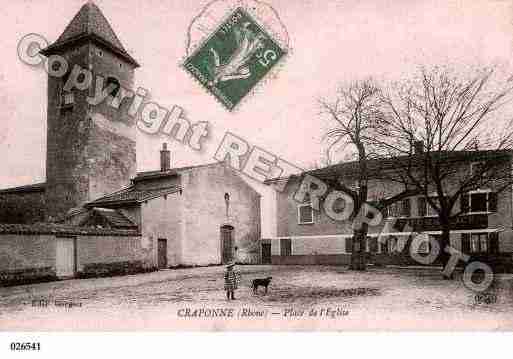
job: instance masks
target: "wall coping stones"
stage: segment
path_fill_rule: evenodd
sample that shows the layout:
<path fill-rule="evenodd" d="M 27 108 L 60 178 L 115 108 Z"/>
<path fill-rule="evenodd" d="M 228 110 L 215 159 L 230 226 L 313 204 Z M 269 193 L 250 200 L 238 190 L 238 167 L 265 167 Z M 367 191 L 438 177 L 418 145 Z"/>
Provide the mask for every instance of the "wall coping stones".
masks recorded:
<path fill-rule="evenodd" d="M 83 227 L 49 223 L 27 224 L 10 224 L 0 223 L 0 235 L 4 234 L 51 235 L 61 236 L 68 235 L 84 235 L 107 236 L 141 236 L 141 232 L 137 230 L 131 230 L 113 229 L 93 227 Z"/>

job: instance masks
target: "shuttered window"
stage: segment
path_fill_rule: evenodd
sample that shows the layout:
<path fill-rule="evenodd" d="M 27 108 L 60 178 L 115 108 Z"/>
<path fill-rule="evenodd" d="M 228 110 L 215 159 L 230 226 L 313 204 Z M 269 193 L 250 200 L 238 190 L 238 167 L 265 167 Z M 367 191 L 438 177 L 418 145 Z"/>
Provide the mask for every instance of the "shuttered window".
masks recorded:
<path fill-rule="evenodd" d="M 489 253 L 496 254 L 499 252 L 498 243 L 498 233 L 463 233 L 461 239 L 462 237 L 462 252 L 469 254 L 471 253 L 478 254 Z"/>
<path fill-rule="evenodd" d="M 427 198 L 423 197 L 419 197 L 417 202 L 418 210 L 418 214 L 420 217 L 431 216 L 438 216 L 438 212 L 436 211 L 435 207 L 431 206 Z M 439 198 L 435 196 L 430 196 L 429 198 L 438 208 L 439 206 Z"/>
<path fill-rule="evenodd" d="M 298 205 L 298 224 L 310 224 L 314 223 L 314 216 L 313 209 L 311 205 L 312 204 L 300 204 L 302 205 Z"/>
<path fill-rule="evenodd" d="M 410 217 L 411 215 L 411 207 L 410 200 L 411 199 L 407 198 L 403 200 L 402 201 L 393 203 L 387 207 L 384 211 L 385 215 L 385 217 L 395 218 L 404 217 Z"/>
<path fill-rule="evenodd" d="M 464 253 L 470 253 L 470 234 L 466 233 L 463 233 L 461 236 L 461 242 L 462 240 L 461 247 L 461 251 Z"/>
<path fill-rule="evenodd" d="M 422 217 L 426 216 L 426 198 L 422 197 L 419 197 L 417 201 L 418 214 L 421 218 Z"/>
<path fill-rule="evenodd" d="M 283 256 L 290 256 L 291 254 L 291 239 L 289 238 L 284 238 L 280 239 L 280 255 Z"/>
<path fill-rule="evenodd" d="M 406 217 L 410 217 L 411 215 L 411 209 L 410 200 L 411 199 L 407 198 L 402 201 L 402 216 Z"/>
<path fill-rule="evenodd" d="M 377 237 L 371 237 L 367 240 L 369 240 L 369 245 L 371 254 L 372 253 L 377 253 L 378 251 L 378 244 Z"/>
<path fill-rule="evenodd" d="M 426 200 L 426 215 L 429 216 L 438 216 L 438 213 L 434 207 Z M 439 207 L 439 198 L 437 197 L 430 197 L 430 199 L 435 205 L 435 206 Z"/>
<path fill-rule="evenodd" d="M 462 213 L 470 213 L 497 212 L 498 196 L 496 192 L 491 192 L 477 191 L 464 194 L 460 198 L 460 206 Z"/>

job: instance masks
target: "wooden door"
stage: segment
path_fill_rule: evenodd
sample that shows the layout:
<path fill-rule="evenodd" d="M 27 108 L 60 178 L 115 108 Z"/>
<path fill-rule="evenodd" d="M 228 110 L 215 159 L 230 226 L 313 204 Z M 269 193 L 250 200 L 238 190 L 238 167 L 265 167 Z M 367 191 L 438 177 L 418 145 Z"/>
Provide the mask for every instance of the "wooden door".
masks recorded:
<path fill-rule="evenodd" d="M 56 238 L 56 273 L 57 277 L 62 278 L 70 278 L 75 275 L 76 267 L 76 259 L 75 242 L 75 238 Z"/>
<path fill-rule="evenodd" d="M 167 268 L 167 239 L 158 239 L 158 268 L 161 269 Z"/>
<path fill-rule="evenodd" d="M 222 258 L 222 263 L 227 263 L 233 260 L 233 227 L 229 226 L 224 226 L 222 227 L 221 228 L 221 236 Z"/>
<path fill-rule="evenodd" d="M 262 243 L 262 264 L 271 264 L 271 243 Z"/>

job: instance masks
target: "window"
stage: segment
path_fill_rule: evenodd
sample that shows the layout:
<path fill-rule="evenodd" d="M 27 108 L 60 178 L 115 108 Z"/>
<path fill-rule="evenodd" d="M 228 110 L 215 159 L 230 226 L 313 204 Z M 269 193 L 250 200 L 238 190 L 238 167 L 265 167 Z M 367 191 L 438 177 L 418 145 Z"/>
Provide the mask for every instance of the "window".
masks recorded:
<path fill-rule="evenodd" d="M 484 171 L 484 163 L 482 162 L 474 162 L 470 164 L 470 171 L 472 176 L 477 175 L 482 175 L 486 174 L 486 171 Z"/>
<path fill-rule="evenodd" d="M 108 77 L 106 83 L 107 88 L 109 85 L 114 84 L 114 89 L 109 93 L 114 97 L 116 97 L 119 91 L 121 86 L 119 80 L 118 80 L 114 77 Z"/>
<path fill-rule="evenodd" d="M 470 195 L 470 211 L 473 212 L 486 212 L 487 210 L 487 193 L 473 193 L 471 194 Z"/>
<path fill-rule="evenodd" d="M 118 80 L 114 77 L 108 77 L 106 83 L 107 88 L 110 85 L 114 85 L 114 88 L 110 93 L 111 96 L 116 97 L 119 91 L 121 86 L 119 80 Z"/>
<path fill-rule="evenodd" d="M 496 254 L 499 250 L 498 245 L 498 233 L 493 232 L 491 233 L 466 233 L 462 234 L 462 251 L 465 253 L 471 253 L 475 254 L 490 253 Z"/>
<path fill-rule="evenodd" d="M 470 252 L 473 253 L 480 253 L 485 252 L 485 254 L 488 250 L 488 236 L 485 232 L 480 234 L 471 234 L 470 239 Z"/>
<path fill-rule="evenodd" d="M 423 197 L 419 197 L 417 202 L 418 210 L 418 215 L 421 217 L 430 216 L 428 217 L 438 216 L 438 214 L 436 210 L 429 202 L 427 198 Z M 438 197 L 433 196 L 429 196 L 430 200 L 437 206 L 439 206 L 439 201 Z"/>
<path fill-rule="evenodd" d="M 103 57 L 103 52 L 100 50 L 99 49 L 97 53 L 99 57 Z"/>
<path fill-rule="evenodd" d="M 280 239 L 280 255 L 283 256 L 290 256 L 291 254 L 291 239 L 289 238 L 284 238 Z"/>
<path fill-rule="evenodd" d="M 497 212 L 497 193 L 486 190 L 479 190 L 477 191 L 473 191 L 463 195 L 460 198 L 460 205 L 462 213 L 482 213 Z"/>
<path fill-rule="evenodd" d="M 298 224 L 310 224 L 314 223 L 314 212 L 311 204 L 300 204 L 302 205 L 298 205 Z"/>
<path fill-rule="evenodd" d="M 411 210 L 410 199 L 408 198 L 398 202 L 396 202 L 392 204 L 385 209 L 385 217 L 393 218 L 404 217 L 410 217 L 411 215 Z"/>

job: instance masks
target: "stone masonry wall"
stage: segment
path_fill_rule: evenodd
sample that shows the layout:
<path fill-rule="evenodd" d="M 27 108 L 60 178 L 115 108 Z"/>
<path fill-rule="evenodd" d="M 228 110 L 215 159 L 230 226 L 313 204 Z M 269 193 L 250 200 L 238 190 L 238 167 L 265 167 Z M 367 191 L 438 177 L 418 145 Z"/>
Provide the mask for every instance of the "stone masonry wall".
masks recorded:
<path fill-rule="evenodd" d="M 141 230 L 143 237 L 147 239 L 153 247 L 153 256 L 155 261 L 157 261 L 157 242 L 159 238 L 167 239 L 167 258 L 168 266 L 176 266 L 182 263 L 182 245 L 183 235 L 182 218 L 181 213 L 183 200 L 179 193 L 173 193 L 163 197 L 152 199 L 141 205 L 141 220 L 142 226 Z"/>
<path fill-rule="evenodd" d="M 0 193 L 0 223 L 14 223 L 29 224 L 44 221 L 45 217 L 45 192 L 43 191 L 8 193 Z"/>
<path fill-rule="evenodd" d="M 204 265 L 221 263 L 221 250 L 220 227 L 227 222 L 234 227 L 234 259 L 241 263 L 260 263 L 260 196 L 234 171 L 225 167 L 223 163 L 218 163 L 186 171 L 182 175 L 185 235 L 183 242 L 183 264 L 190 265 Z M 227 221 L 224 196 L 227 192 L 230 196 L 229 218 Z"/>
<path fill-rule="evenodd" d="M 136 273 L 155 269 L 156 264 L 151 243 L 146 242 L 143 237 L 136 235 L 71 235 L 66 237 L 76 238 L 76 260 L 77 276 L 85 277 Z M 55 234 L 0 234 L 0 286 L 50 280 L 56 280 L 56 242 L 57 238 Z"/>

